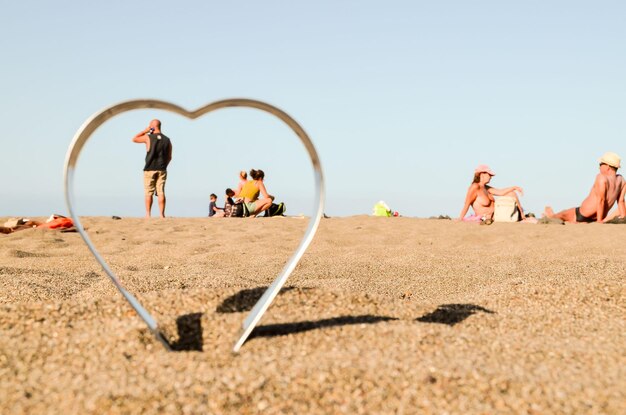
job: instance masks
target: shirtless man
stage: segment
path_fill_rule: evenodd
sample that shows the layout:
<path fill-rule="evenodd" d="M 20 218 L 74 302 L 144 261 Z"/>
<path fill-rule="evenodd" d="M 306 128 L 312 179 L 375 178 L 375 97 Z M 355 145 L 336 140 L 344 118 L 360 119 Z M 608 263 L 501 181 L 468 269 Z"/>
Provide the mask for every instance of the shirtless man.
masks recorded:
<path fill-rule="evenodd" d="M 523 195 L 523 189 L 517 186 L 500 189 L 492 187 L 488 185 L 495 173 L 486 165 L 480 165 L 475 169 L 473 181 L 467 192 L 464 205 L 458 220 L 467 220 L 471 221 L 482 218 L 490 220 L 493 216 L 495 208 L 495 201 L 494 196 L 508 196 L 514 198 L 520 212 L 521 217 L 523 218 L 523 210 L 517 192 Z M 464 218 L 471 206 L 475 214 L 468 218 Z"/>
<path fill-rule="evenodd" d="M 583 201 L 579 207 L 567 209 L 557 213 L 556 214 L 550 206 L 545 207 L 544 216 L 551 218 L 557 218 L 570 223 L 579 223 L 592 222 L 603 223 L 610 219 L 608 213 L 617 201 L 618 205 L 618 213 L 620 218 L 626 216 L 626 205 L 624 200 L 626 193 L 626 183 L 623 176 L 617 174 L 617 171 L 620 167 L 621 159 L 617 154 L 610 152 L 606 152 L 599 160 L 600 164 L 599 168 L 600 172 L 596 177 L 594 184 L 588 196 Z"/>

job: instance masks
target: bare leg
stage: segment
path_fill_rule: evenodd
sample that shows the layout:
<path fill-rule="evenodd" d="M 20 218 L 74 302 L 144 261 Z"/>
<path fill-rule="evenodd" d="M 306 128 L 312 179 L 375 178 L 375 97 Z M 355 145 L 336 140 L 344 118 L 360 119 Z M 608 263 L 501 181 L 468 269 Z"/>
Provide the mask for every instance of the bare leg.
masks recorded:
<path fill-rule="evenodd" d="M 165 218 L 165 217 L 166 198 L 164 194 L 159 194 L 158 197 L 158 201 L 160 212 L 160 216 L 161 218 Z"/>
<path fill-rule="evenodd" d="M 566 222 L 576 223 L 576 215 L 575 208 L 566 209 L 555 214 L 553 210 L 550 206 L 546 206 L 544 210 L 544 215 L 549 218 L 555 218 L 560 219 Z"/>
<path fill-rule="evenodd" d="M 146 214 L 146 218 L 150 218 L 151 216 L 151 209 L 153 200 L 152 196 L 145 196 L 145 202 Z"/>
<path fill-rule="evenodd" d="M 257 200 L 257 207 L 255 211 L 249 216 L 251 217 L 255 217 L 260 213 L 266 210 L 270 207 L 273 202 L 273 200 L 269 198 L 267 198 L 263 199 Z"/>
<path fill-rule="evenodd" d="M 506 196 L 514 198 L 519 209 L 521 217 L 520 216 L 520 220 L 523 220 L 525 217 L 524 211 L 522 207 L 517 194 L 515 191 L 512 191 L 502 196 Z"/>

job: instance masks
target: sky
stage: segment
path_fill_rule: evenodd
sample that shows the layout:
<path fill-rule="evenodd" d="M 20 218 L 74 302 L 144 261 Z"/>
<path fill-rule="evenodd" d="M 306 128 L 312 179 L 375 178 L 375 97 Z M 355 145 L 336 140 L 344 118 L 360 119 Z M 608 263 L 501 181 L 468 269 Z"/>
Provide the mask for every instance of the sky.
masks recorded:
<path fill-rule="evenodd" d="M 475 166 L 486 163 L 497 173 L 491 184 L 496 187 L 520 186 L 524 189 L 523 204 L 527 211 L 540 213 L 547 204 L 558 210 L 579 205 L 590 189 L 598 169 L 597 159 L 608 150 L 626 157 L 626 3 L 619 1 L 319 1 L 311 2 L 266 0 L 262 2 L 186 1 L 0 1 L 0 149 L 0 216 L 42 216 L 67 212 L 63 195 L 63 164 L 72 137 L 87 118 L 106 107 L 129 99 L 150 98 L 172 102 L 190 109 L 224 98 L 249 98 L 267 102 L 288 112 L 307 132 L 318 150 L 326 181 L 326 212 L 331 216 L 368 214 L 379 199 L 404 216 L 459 215 Z M 222 204 L 224 188 L 236 186 L 239 170 L 264 169 L 268 191 L 286 204 L 288 215 L 313 213 L 314 176 L 304 146 L 281 121 L 255 109 L 223 109 L 193 122 L 167 112 L 138 110 L 114 117 L 93 134 L 80 156 L 76 173 L 75 196 L 79 215 L 144 216 L 142 173 L 145 148 L 130 141 L 154 117 L 163 121 L 163 132 L 172 139 L 174 150 L 167 183 L 168 216 L 207 216 L 210 193 L 217 193 Z"/>

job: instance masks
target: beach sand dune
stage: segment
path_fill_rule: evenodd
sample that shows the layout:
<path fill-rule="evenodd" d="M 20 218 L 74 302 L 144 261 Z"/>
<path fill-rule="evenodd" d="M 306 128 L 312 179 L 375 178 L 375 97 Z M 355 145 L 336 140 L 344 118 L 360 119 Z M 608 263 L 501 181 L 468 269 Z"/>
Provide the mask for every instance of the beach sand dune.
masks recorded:
<path fill-rule="evenodd" d="M 626 300 L 625 277 L 626 247 L 623 227 L 612 225 L 540 225 L 498 224 L 481 226 L 449 221 L 357 216 L 323 220 L 313 244 L 238 356 L 230 353 L 243 319 L 268 284 L 275 278 L 301 239 L 308 221 L 296 218 L 248 219 L 168 219 L 164 220 L 85 218 L 84 223 L 99 250 L 126 286 L 157 319 L 176 352 L 166 352 L 112 286 L 77 234 L 32 229 L 0 237 L 0 410 L 3 414 L 68 413 L 345 413 L 349 414 L 396 413 L 624 413 L 626 409 Z"/>

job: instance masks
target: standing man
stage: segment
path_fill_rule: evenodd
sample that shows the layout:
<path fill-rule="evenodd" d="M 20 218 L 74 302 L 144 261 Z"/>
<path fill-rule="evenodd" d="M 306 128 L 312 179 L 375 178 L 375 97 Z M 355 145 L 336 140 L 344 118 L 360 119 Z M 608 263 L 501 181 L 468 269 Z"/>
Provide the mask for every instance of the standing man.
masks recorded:
<path fill-rule="evenodd" d="M 172 145 L 170 139 L 161 132 L 161 123 L 158 119 L 154 119 L 150 123 L 148 127 L 133 138 L 133 142 L 138 143 L 144 143 L 146 147 L 146 152 L 144 172 L 144 181 L 146 218 L 150 218 L 151 214 L 151 209 L 155 192 L 158 198 L 159 209 L 161 218 L 165 218 L 165 213 L 166 199 L 164 191 L 165 184 L 167 177 L 167 168 L 172 158 Z"/>
<path fill-rule="evenodd" d="M 617 154 L 610 152 L 606 152 L 599 160 L 599 174 L 596 176 L 594 184 L 588 196 L 583 201 L 579 207 L 568 209 L 555 214 L 550 206 L 546 206 L 544 213 L 545 216 L 551 218 L 557 218 L 567 222 L 575 223 L 588 222 L 595 222 L 602 223 L 611 218 L 606 216 L 617 201 L 618 208 L 618 214 L 620 218 L 626 216 L 626 206 L 625 202 L 626 190 L 626 183 L 623 176 L 616 174 L 621 165 L 621 159 Z"/>

